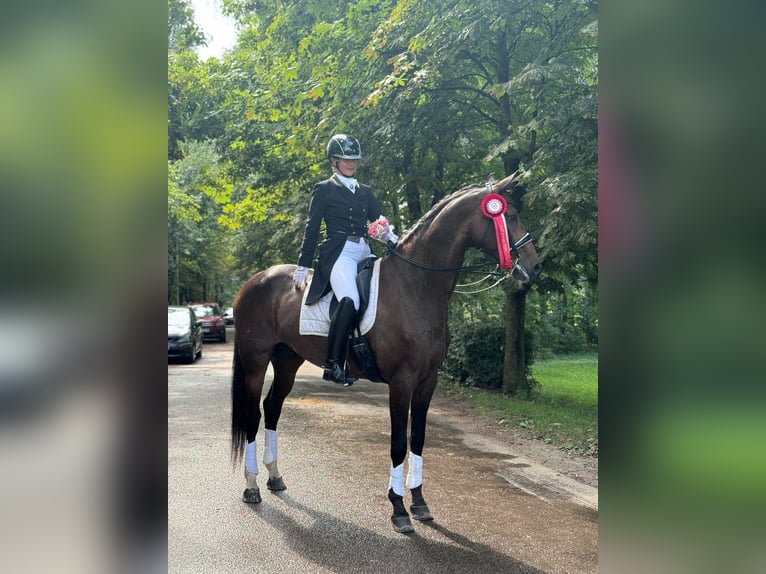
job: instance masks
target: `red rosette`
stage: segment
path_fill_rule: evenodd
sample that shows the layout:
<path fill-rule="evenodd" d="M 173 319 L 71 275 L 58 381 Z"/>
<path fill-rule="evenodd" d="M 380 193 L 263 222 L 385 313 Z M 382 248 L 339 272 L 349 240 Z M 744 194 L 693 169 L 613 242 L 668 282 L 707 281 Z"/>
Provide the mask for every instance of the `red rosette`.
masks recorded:
<path fill-rule="evenodd" d="M 482 213 L 487 217 L 491 219 L 497 217 L 506 213 L 507 209 L 507 201 L 501 195 L 492 193 L 494 194 L 488 194 L 482 201 L 481 205 Z"/>
<path fill-rule="evenodd" d="M 510 249 L 508 233 L 505 220 L 503 216 L 507 211 L 507 201 L 501 195 L 492 193 L 484 197 L 481 204 L 481 208 L 483 215 L 493 221 L 495 229 L 500 265 L 501 269 L 511 269 L 513 265 Z"/>

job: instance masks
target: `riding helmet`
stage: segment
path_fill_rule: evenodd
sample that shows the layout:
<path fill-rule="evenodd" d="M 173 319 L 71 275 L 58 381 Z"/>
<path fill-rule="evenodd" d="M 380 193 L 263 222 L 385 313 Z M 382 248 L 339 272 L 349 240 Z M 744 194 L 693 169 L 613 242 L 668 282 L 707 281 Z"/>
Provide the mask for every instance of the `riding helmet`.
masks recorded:
<path fill-rule="evenodd" d="M 361 147 L 358 141 L 354 138 L 345 134 L 335 134 L 329 141 L 327 147 L 327 156 L 330 160 L 334 157 L 345 159 L 362 159 Z"/>

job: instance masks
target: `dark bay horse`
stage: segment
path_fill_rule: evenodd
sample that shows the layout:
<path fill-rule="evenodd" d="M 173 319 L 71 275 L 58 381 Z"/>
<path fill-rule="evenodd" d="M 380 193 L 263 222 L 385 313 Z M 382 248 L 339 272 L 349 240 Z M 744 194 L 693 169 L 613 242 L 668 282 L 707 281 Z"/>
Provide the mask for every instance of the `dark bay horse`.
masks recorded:
<path fill-rule="evenodd" d="M 534 247 L 518 215 L 521 192 L 515 186 L 515 174 L 497 183 L 464 188 L 442 199 L 397 243 L 396 252 L 385 255 L 380 262 L 379 298 L 375 325 L 366 335 L 378 363 L 379 370 L 388 386 L 391 427 L 391 458 L 389 498 L 393 506 L 392 522 L 396 532 L 411 532 L 414 528 L 403 503 L 405 484 L 412 494 L 411 512 L 418 521 L 433 519 L 422 493 L 422 458 L 428 409 L 437 381 L 437 369 L 445 358 L 449 342 L 447 315 L 449 303 L 467 250 L 474 246 L 499 261 L 512 261 L 512 277 L 527 284 L 539 274 L 541 267 Z M 262 502 L 257 484 L 258 464 L 255 440 L 261 417 L 260 400 L 269 362 L 274 372 L 273 382 L 263 404 L 265 423 L 263 461 L 269 472 L 268 489 L 283 491 L 286 487 L 277 466 L 277 425 L 284 401 L 293 388 L 296 372 L 305 360 L 322 367 L 327 353 L 327 337 L 299 335 L 299 319 L 303 290 L 296 289 L 292 280 L 295 265 L 278 265 L 257 273 L 244 284 L 234 303 L 236 331 L 232 383 L 232 459 L 235 465 L 244 457 L 246 485 L 242 500 L 251 503 Z M 507 211 L 492 218 L 483 211 L 492 197 L 495 210 L 501 204 Z M 404 463 L 407 452 L 407 424 L 411 415 L 409 470 L 405 481 Z M 497 217 L 504 218 L 508 239 L 501 243 Z M 352 375 L 363 377 L 350 357 Z"/>

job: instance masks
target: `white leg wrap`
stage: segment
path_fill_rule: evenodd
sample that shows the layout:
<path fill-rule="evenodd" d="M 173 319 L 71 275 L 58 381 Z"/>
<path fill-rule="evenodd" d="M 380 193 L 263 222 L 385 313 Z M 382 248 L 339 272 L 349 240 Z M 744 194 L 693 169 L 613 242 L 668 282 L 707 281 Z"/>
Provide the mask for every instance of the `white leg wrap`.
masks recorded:
<path fill-rule="evenodd" d="M 262 460 L 269 472 L 269 478 L 275 478 L 281 476 L 277 466 L 277 454 L 278 450 L 277 445 L 277 431 L 265 429 L 265 437 L 264 452 Z"/>
<path fill-rule="evenodd" d="M 423 462 L 422 457 L 410 452 L 409 457 L 408 471 L 406 481 L 406 485 L 408 489 L 412 489 L 422 485 L 422 470 Z"/>
<path fill-rule="evenodd" d="M 256 442 L 254 441 L 248 443 L 246 448 L 245 461 L 245 467 L 246 471 L 257 475 L 259 471 L 258 467 L 256 447 Z"/>
<path fill-rule="evenodd" d="M 265 429 L 265 440 L 263 457 L 262 461 L 266 466 L 277 460 L 277 431 Z"/>
<path fill-rule="evenodd" d="M 404 496 L 405 492 L 404 485 L 404 465 L 403 463 L 396 467 L 391 466 L 390 470 L 390 474 L 389 489 L 393 489 L 394 493 L 400 496 Z"/>

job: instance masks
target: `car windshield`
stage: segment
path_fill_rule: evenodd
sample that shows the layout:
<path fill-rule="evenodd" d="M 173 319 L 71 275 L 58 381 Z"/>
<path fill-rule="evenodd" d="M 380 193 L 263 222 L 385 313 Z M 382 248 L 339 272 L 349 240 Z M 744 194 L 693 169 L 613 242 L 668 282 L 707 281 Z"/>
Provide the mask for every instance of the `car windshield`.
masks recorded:
<path fill-rule="evenodd" d="M 190 321 L 188 310 L 184 309 L 168 309 L 168 325 L 177 326 L 188 326 Z"/>
<path fill-rule="evenodd" d="M 202 305 L 198 305 L 193 307 L 194 313 L 199 317 L 208 316 L 217 314 L 214 307 Z"/>

